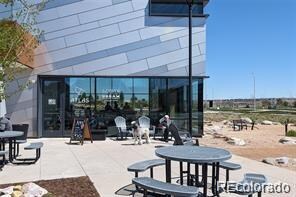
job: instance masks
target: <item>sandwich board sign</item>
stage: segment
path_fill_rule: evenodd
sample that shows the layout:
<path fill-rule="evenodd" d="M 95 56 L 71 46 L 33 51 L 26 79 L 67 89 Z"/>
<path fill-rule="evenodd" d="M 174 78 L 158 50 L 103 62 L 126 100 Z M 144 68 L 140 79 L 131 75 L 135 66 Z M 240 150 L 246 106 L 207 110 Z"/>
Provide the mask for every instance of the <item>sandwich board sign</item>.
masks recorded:
<path fill-rule="evenodd" d="M 72 131 L 70 139 L 70 143 L 74 142 L 72 141 L 78 141 L 82 146 L 84 142 L 84 140 L 90 140 L 92 144 L 93 143 L 92 136 L 88 122 L 88 120 L 87 118 L 83 119 L 79 118 L 75 118 L 73 122 Z"/>

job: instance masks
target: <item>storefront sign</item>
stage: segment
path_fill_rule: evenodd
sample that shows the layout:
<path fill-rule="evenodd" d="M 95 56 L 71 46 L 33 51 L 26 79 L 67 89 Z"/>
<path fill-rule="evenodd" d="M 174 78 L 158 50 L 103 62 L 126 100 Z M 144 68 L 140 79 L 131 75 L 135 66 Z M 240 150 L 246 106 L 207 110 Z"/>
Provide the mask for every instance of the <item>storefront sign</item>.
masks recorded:
<path fill-rule="evenodd" d="M 105 95 L 103 95 L 103 99 L 108 100 L 119 100 L 120 98 L 120 93 L 121 91 L 117 89 L 105 89 L 104 91 Z"/>

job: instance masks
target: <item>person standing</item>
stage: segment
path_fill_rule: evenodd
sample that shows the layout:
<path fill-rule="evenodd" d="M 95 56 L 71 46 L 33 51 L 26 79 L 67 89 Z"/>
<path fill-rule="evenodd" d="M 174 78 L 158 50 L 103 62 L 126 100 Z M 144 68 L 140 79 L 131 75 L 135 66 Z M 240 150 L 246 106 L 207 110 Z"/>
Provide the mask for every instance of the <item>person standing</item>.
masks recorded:
<path fill-rule="evenodd" d="M 164 128 L 164 133 L 163 138 L 165 142 L 169 142 L 168 141 L 169 130 L 168 129 L 172 121 L 171 120 L 169 116 L 170 115 L 165 115 L 164 117 L 160 119 L 160 123 Z"/>

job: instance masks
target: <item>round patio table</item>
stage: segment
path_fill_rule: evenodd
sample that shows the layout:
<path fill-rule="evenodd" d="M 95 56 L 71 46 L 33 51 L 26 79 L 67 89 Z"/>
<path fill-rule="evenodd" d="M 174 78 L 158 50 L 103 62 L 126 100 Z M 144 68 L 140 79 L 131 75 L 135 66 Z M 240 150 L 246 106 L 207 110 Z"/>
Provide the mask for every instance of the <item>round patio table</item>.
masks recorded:
<path fill-rule="evenodd" d="M 3 140 L 7 139 L 9 142 L 9 161 L 12 163 L 15 156 L 14 155 L 12 152 L 15 148 L 15 144 L 16 138 L 21 136 L 25 133 L 21 131 L 3 131 L 5 132 L 0 132 L 0 139 L 4 139 Z M 5 150 L 5 143 L 3 147 Z"/>
<path fill-rule="evenodd" d="M 190 164 L 195 164 L 195 174 L 196 186 L 198 186 L 198 180 L 199 172 L 198 165 L 202 165 L 202 176 L 203 196 L 207 197 L 207 183 L 208 169 L 208 165 L 212 165 L 212 189 L 213 195 L 218 195 L 217 186 L 219 179 L 219 162 L 221 162 L 230 159 L 232 156 L 230 152 L 226 150 L 218 148 L 209 147 L 189 146 L 171 146 L 167 147 L 164 147 L 156 149 L 155 152 L 157 156 L 166 160 L 166 182 L 171 182 L 171 161 L 176 161 L 180 162 L 180 176 L 183 180 L 183 166 L 182 162 L 187 162 L 187 181 L 189 184 Z M 183 184 L 183 181 L 180 182 Z"/>

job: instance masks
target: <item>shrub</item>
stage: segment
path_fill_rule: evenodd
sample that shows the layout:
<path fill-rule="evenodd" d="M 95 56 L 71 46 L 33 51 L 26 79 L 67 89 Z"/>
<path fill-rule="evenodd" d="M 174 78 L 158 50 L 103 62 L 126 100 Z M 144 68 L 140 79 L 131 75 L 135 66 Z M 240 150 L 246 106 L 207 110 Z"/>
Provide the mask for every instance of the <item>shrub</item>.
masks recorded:
<path fill-rule="evenodd" d="M 296 130 L 290 130 L 287 132 L 287 136 L 290 137 L 296 137 Z"/>

